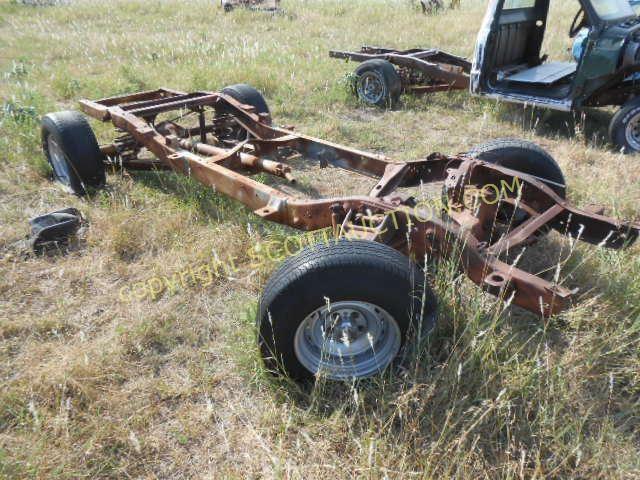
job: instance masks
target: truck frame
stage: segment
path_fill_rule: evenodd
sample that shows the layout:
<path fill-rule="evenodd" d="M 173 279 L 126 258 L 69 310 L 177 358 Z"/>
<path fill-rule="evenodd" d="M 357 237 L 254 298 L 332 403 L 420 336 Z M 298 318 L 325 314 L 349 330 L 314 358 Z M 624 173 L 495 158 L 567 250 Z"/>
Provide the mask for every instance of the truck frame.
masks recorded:
<path fill-rule="evenodd" d="M 339 344 L 346 336 L 358 333 L 351 318 L 375 310 L 377 294 L 360 304 L 352 291 L 342 302 L 356 302 L 343 310 L 349 319 L 330 317 L 338 310 L 329 308 L 321 333 L 324 339 L 330 331 L 341 360 L 330 363 L 304 353 L 303 343 L 293 351 L 289 343 L 302 342 L 299 331 L 302 320 L 291 313 L 276 314 L 274 285 L 282 286 L 291 270 L 300 271 L 302 260 L 308 272 L 314 270 L 310 265 L 348 253 L 343 259 L 347 263 L 357 258 L 374 263 L 372 269 L 398 255 L 398 269 L 422 265 L 430 258 L 456 258 L 460 269 L 480 288 L 539 315 L 549 316 L 570 307 L 576 292 L 507 263 L 503 256 L 537 240 L 541 233 L 551 229 L 592 244 L 617 249 L 631 245 L 640 234 L 640 224 L 616 220 L 571 206 L 554 188 L 553 182 L 467 155 L 430 154 L 427 158 L 406 163 L 396 162 L 383 155 L 362 151 L 274 125 L 264 98 L 251 87 L 241 84 L 215 92 L 204 91 L 189 93 L 165 88 L 92 101 L 80 100 L 81 111 L 94 119 L 112 123 L 119 134 L 114 142 L 99 147 L 84 116 L 75 111 L 50 114 L 43 119 L 43 148 L 57 179 L 80 195 L 104 184 L 104 168 L 111 166 L 128 169 L 169 170 L 192 178 L 245 205 L 259 217 L 304 231 L 327 229 L 336 240 L 314 252 L 313 248 L 286 262 L 265 290 L 258 316 L 261 349 L 266 364 L 299 378 L 323 372 L 332 378 L 363 377 L 376 373 L 387 367 L 399 352 L 393 344 L 387 357 L 374 361 L 367 357 L 367 369 L 355 360 L 346 367 L 344 360 L 355 341 Z M 370 191 L 360 195 L 313 199 L 289 194 L 250 177 L 258 172 L 278 177 L 295 184 L 295 173 L 287 161 L 295 154 L 325 167 L 336 167 L 378 180 Z M 442 182 L 445 216 L 426 212 L 405 189 L 436 182 Z M 332 282 L 327 280 L 312 290 L 324 299 Z M 279 302 L 293 302 L 299 295 L 291 293 L 277 296 Z M 375 293 L 381 281 L 395 283 L 390 269 L 372 289 Z M 372 245 L 386 253 L 379 259 L 366 253 Z M 349 276 L 344 265 L 332 272 L 342 279 Z M 305 309 L 326 308 L 307 299 Z M 495 186 L 508 185 L 511 197 Z M 504 211 L 512 212 L 512 219 L 503 219 Z M 143 159 L 142 148 L 154 155 Z M 97 159 L 88 170 L 87 163 L 93 158 Z M 326 264 L 320 272 L 330 275 Z M 525 214 L 514 221 L 516 211 Z M 381 306 L 381 310 L 391 312 L 393 308 Z M 421 308 L 432 311 L 433 303 Z"/>

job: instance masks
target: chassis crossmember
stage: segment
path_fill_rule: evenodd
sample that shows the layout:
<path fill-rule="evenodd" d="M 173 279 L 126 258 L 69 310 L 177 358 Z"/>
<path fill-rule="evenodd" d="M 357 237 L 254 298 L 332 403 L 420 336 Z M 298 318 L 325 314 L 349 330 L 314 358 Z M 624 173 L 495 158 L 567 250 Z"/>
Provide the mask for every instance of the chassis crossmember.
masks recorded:
<path fill-rule="evenodd" d="M 422 263 L 426 257 L 455 257 L 460 259 L 460 267 L 473 282 L 495 295 L 511 299 L 514 304 L 542 315 L 550 315 L 568 307 L 574 292 L 516 267 L 501 259 L 504 254 L 535 241 L 541 233 L 551 229 L 592 244 L 618 249 L 633 244 L 640 232 L 640 224 L 621 222 L 571 206 L 542 179 L 462 155 L 451 156 L 435 153 L 423 160 L 406 163 L 395 162 L 385 156 L 362 151 L 274 126 L 269 113 L 256 111 L 256 107 L 242 103 L 228 94 L 217 92 L 184 93 L 167 88 L 93 101 L 81 100 L 81 108 L 87 114 L 102 121 L 110 121 L 122 134 L 114 143 L 100 148 L 108 158 L 126 168 L 153 169 L 167 168 L 191 177 L 244 204 L 262 218 L 307 231 L 331 228 L 335 234 L 383 243 Z M 263 172 L 295 182 L 291 166 L 287 162 L 294 154 L 326 166 L 330 165 L 377 179 L 377 183 L 368 194 L 335 198 L 309 199 L 291 195 L 251 178 L 250 174 Z M 431 215 L 412 197 L 398 189 L 434 182 L 443 182 L 443 205 L 448 213 L 442 217 Z M 156 157 L 151 160 L 140 158 L 138 154 L 142 146 Z M 505 212 L 520 212 L 518 223 L 504 218 Z M 493 186 L 516 186 L 511 197 Z M 159 120 L 170 112 L 179 115 L 178 119 Z M 183 118 L 192 115 L 194 126 L 186 126 Z"/>

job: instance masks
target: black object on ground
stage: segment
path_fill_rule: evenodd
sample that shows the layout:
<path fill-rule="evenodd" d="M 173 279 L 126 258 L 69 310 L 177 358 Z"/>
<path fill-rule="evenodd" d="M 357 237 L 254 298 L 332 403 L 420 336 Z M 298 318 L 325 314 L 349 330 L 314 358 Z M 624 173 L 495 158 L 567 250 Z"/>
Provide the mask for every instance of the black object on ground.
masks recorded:
<path fill-rule="evenodd" d="M 83 219 L 80 211 L 74 208 L 66 208 L 33 218 L 29 222 L 31 230 L 30 244 L 35 253 L 43 253 L 53 248 L 58 248 L 67 246 L 71 237 L 77 233 L 83 223 Z"/>

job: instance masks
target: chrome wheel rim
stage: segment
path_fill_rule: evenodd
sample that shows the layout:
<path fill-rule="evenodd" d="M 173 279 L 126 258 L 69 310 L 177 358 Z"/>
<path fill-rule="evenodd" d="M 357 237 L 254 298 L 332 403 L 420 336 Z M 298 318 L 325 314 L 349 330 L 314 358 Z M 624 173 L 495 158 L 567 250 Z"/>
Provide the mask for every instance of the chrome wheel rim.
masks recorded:
<path fill-rule="evenodd" d="M 394 318 L 382 308 L 367 302 L 355 301 L 342 301 L 328 304 L 315 310 L 305 318 L 296 331 L 294 343 L 294 348 L 297 359 L 310 373 L 323 375 L 331 379 L 338 380 L 368 377 L 384 370 L 398 354 L 401 344 L 401 335 L 399 327 Z"/>
<path fill-rule="evenodd" d="M 628 144 L 635 152 L 640 152 L 640 112 L 634 115 L 628 122 L 625 131 L 625 137 Z"/>
<path fill-rule="evenodd" d="M 66 186 L 70 186 L 71 182 L 71 173 L 69 164 L 63 151 L 51 134 L 47 139 L 47 146 L 50 162 L 54 171 L 54 174 L 57 180 Z"/>
<path fill-rule="evenodd" d="M 372 71 L 365 72 L 359 76 L 357 86 L 358 96 L 367 103 L 376 105 L 384 98 L 386 91 L 385 83 L 380 73 Z"/>

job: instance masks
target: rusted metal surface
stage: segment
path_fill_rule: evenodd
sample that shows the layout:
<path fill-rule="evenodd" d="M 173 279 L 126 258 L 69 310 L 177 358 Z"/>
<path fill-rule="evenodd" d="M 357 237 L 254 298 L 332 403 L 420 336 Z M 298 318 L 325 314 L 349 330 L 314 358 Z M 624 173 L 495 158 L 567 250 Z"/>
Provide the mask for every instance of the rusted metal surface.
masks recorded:
<path fill-rule="evenodd" d="M 552 314 L 570 306 L 574 292 L 506 263 L 500 256 L 533 241 L 538 233 L 546 228 L 594 244 L 617 249 L 633 244 L 640 233 L 640 224 L 618 221 L 571 206 L 540 179 L 464 156 L 431 155 L 424 160 L 398 164 L 385 156 L 361 151 L 273 126 L 269 115 L 257 115 L 254 108 L 240 103 L 230 96 L 214 92 L 183 93 L 167 89 L 160 90 L 95 101 L 80 101 L 83 112 L 104 121 L 110 120 L 123 134 L 120 142 L 128 147 L 124 150 L 116 144 L 102 148 L 105 153 L 115 156 L 122 150 L 128 154 L 119 160 L 124 168 L 152 168 L 159 165 L 192 177 L 241 202 L 263 218 L 306 231 L 331 228 L 335 234 L 385 243 L 421 262 L 427 257 L 459 258 L 460 267 L 472 281 L 487 291 L 542 316 Z M 379 181 L 367 195 L 311 199 L 291 195 L 250 178 L 251 173 L 261 172 L 294 181 L 292 168 L 287 162 L 294 154 L 316 162 L 322 167 L 330 165 L 375 178 Z M 414 199 L 398 189 L 442 181 L 447 219 L 426 210 Z M 143 146 L 157 157 L 156 161 L 135 158 L 131 153 Z M 184 119 L 190 115 L 197 117 L 198 126 L 185 125 Z M 178 113 L 178 119 L 160 120 L 163 115 L 173 117 Z M 511 220 L 504 220 L 505 212 L 510 212 Z"/>
<path fill-rule="evenodd" d="M 381 47 L 363 46 L 358 52 L 333 50 L 329 52 L 331 58 L 344 59 L 356 62 L 362 62 L 374 59 L 382 59 L 388 61 L 396 66 L 402 80 L 404 90 L 417 94 L 435 93 L 439 91 L 458 90 L 465 90 L 469 88 L 469 75 L 471 68 L 471 63 L 464 58 L 434 49 L 417 49 L 399 50 Z"/>

